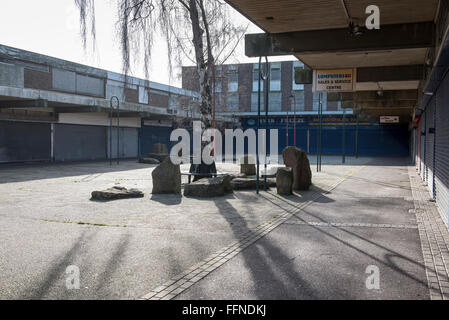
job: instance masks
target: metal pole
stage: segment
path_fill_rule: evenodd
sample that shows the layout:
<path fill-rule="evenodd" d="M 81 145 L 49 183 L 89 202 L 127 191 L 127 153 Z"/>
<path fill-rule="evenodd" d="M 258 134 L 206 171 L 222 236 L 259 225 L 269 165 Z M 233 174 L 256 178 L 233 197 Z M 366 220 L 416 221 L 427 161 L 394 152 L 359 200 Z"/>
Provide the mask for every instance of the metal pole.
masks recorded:
<path fill-rule="evenodd" d="M 117 97 L 117 165 L 119 164 L 120 154 L 120 103 Z"/>
<path fill-rule="evenodd" d="M 319 172 L 319 125 L 318 128 L 316 138 L 316 144 L 317 164 L 317 172 Z M 320 107 L 321 93 L 319 93 L 319 101 L 317 113 L 319 123 L 320 121 Z"/>
<path fill-rule="evenodd" d="M 288 130 L 289 132 L 289 114 L 290 100 L 291 99 L 287 98 L 287 104 L 286 121 L 286 147 L 290 146 L 289 145 L 289 135 Z"/>
<path fill-rule="evenodd" d="M 256 145 L 256 152 L 257 166 L 256 187 L 256 194 L 259 194 L 259 143 L 258 134 L 260 127 L 261 97 L 261 80 L 262 76 L 261 69 L 261 61 L 262 57 L 259 58 L 258 79 L 258 109 L 257 124 Z"/>
<path fill-rule="evenodd" d="M 292 96 L 294 101 L 294 144 L 295 148 L 297 146 L 296 143 L 296 98 L 294 94 L 292 92 Z"/>
<path fill-rule="evenodd" d="M 213 65 L 213 81 L 212 85 L 213 89 L 213 133 L 213 150 L 214 162 L 215 160 L 215 120 L 216 94 L 216 73 L 215 62 Z"/>
<path fill-rule="evenodd" d="M 358 136 L 359 132 L 359 113 L 357 113 L 356 118 L 356 128 L 355 145 L 355 155 L 357 159 L 358 157 L 358 150 L 359 146 L 358 148 L 359 138 Z"/>
<path fill-rule="evenodd" d="M 265 171 L 264 180 L 264 191 L 268 190 L 267 189 L 267 154 L 268 150 L 267 149 L 268 145 L 267 141 L 268 133 L 268 117 L 269 101 L 270 79 L 270 65 L 267 61 L 266 67 L 265 92 L 265 154 L 264 173 Z"/>
<path fill-rule="evenodd" d="M 320 93 L 320 101 L 319 105 L 320 113 L 320 131 L 319 138 L 320 136 L 319 147 L 320 148 L 319 155 L 319 170 L 321 173 L 322 165 L 322 110 L 323 102 L 322 104 L 323 95 L 324 94 Z"/>
<path fill-rule="evenodd" d="M 437 112 L 437 98 L 438 96 L 436 91 L 434 95 L 435 103 L 434 107 L 433 124 L 434 129 L 433 138 L 433 166 L 432 185 L 432 199 L 436 201 L 436 190 L 435 186 L 436 180 L 435 182 L 436 170 L 436 145 L 437 147 L 436 140 L 436 126 L 437 120 L 436 122 Z"/>
<path fill-rule="evenodd" d="M 267 70 L 266 74 L 262 74 L 261 67 L 261 63 L 262 57 L 259 57 L 259 63 L 258 90 L 258 111 L 257 124 L 256 145 L 256 152 L 257 166 L 256 187 L 256 193 L 259 194 L 259 180 L 260 182 L 259 175 L 260 169 L 259 148 L 259 137 L 260 123 L 261 109 L 260 111 L 261 103 L 261 80 L 262 80 L 266 81 L 268 76 L 268 71 Z M 268 59 L 269 58 L 265 57 L 266 63 L 266 68 L 268 68 Z M 268 101 L 265 101 L 265 108 L 267 109 L 268 105 Z"/>
<path fill-rule="evenodd" d="M 109 136 L 109 152 L 110 166 L 112 166 L 112 120 L 113 116 L 112 111 L 112 99 L 111 97 L 110 106 L 110 119 Z"/>
<path fill-rule="evenodd" d="M 110 120 L 109 139 L 109 151 L 110 165 L 112 165 L 112 128 L 113 108 L 113 100 L 116 99 L 117 103 L 117 131 L 118 129 L 117 136 L 117 164 L 119 164 L 119 106 L 120 102 L 118 97 L 113 95 L 110 99 Z"/>
<path fill-rule="evenodd" d="M 345 145 L 346 141 L 345 140 L 346 118 L 346 109 L 343 109 L 343 120 L 342 143 L 342 162 L 344 165 L 345 161 Z"/>

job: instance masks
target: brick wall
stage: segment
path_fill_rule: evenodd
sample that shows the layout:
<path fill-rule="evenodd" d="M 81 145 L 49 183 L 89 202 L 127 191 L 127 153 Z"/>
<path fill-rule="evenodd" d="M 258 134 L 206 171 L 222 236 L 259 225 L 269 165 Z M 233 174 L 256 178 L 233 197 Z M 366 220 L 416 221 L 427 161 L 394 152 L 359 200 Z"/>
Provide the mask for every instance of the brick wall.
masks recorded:
<path fill-rule="evenodd" d="M 131 89 L 129 88 L 125 88 L 124 92 L 125 94 L 125 101 L 127 102 L 134 103 L 138 103 L 139 101 L 139 97 L 138 90 Z"/>
<path fill-rule="evenodd" d="M 313 97 L 312 86 L 311 84 L 308 84 L 304 85 L 304 101 L 305 105 L 304 107 L 304 111 L 313 111 Z"/>
<path fill-rule="evenodd" d="M 293 70 L 293 63 L 290 61 L 285 61 L 281 63 L 281 87 L 282 97 L 281 104 L 282 102 L 281 108 L 282 112 L 287 110 L 287 103 L 288 99 L 292 92 Z"/>
<path fill-rule="evenodd" d="M 159 107 L 168 108 L 169 103 L 169 99 L 168 95 L 164 95 L 155 93 L 154 92 L 150 92 L 149 95 L 149 105 Z"/>
<path fill-rule="evenodd" d="M 246 112 L 251 111 L 251 101 L 253 69 L 253 64 L 240 64 L 238 68 L 238 72 L 239 90 L 238 88 L 239 96 L 239 111 Z"/>

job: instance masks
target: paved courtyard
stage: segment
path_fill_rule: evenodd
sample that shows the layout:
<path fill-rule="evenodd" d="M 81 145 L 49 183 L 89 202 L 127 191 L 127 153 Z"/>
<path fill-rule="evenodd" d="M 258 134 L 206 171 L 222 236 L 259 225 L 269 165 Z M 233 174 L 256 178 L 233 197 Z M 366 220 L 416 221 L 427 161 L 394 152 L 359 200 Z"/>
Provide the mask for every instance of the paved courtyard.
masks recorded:
<path fill-rule="evenodd" d="M 433 202 L 429 203 L 413 169 L 405 159 L 348 158 L 344 166 L 339 157 L 323 158 L 323 172 L 317 173 L 312 158 L 313 187 L 308 191 L 281 198 L 273 189 L 258 196 L 252 191 L 239 191 L 225 197 L 205 200 L 172 195 L 152 195 L 151 171 L 155 166 L 126 161 L 111 167 L 107 162 L 33 165 L 0 166 L 0 299 L 53 299 L 381 299 L 442 299 L 448 297 L 448 234 L 437 218 Z M 138 188 L 145 192 L 145 198 L 102 202 L 89 201 L 92 190 L 104 189 L 115 185 Z M 68 266 L 77 266 L 80 271 L 80 290 L 67 290 L 66 283 Z M 369 266 L 379 269 L 379 289 L 368 289 L 366 283 Z M 237 165 L 217 164 L 220 171 L 238 172 Z"/>

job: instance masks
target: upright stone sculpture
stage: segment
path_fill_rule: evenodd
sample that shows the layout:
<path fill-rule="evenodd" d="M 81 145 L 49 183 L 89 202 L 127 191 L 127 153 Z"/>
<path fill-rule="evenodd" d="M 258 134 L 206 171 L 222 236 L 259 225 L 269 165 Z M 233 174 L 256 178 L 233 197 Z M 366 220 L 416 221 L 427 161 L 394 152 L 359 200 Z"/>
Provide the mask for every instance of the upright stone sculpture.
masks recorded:
<path fill-rule="evenodd" d="M 293 179 L 292 169 L 290 168 L 278 168 L 277 172 L 276 181 L 277 193 L 281 195 L 292 195 Z"/>
<path fill-rule="evenodd" d="M 181 177 L 180 166 L 172 163 L 170 158 L 166 158 L 165 160 L 152 171 L 153 187 L 152 194 L 161 194 L 168 193 L 181 194 Z"/>
<path fill-rule="evenodd" d="M 153 144 L 152 149 L 152 153 L 157 154 L 169 154 L 168 149 L 166 145 L 161 143 L 155 143 L 157 144 Z"/>
<path fill-rule="evenodd" d="M 312 175 L 308 158 L 306 153 L 299 148 L 291 146 L 285 148 L 282 153 L 284 161 L 286 167 L 292 168 L 293 174 L 293 190 L 308 190 L 312 182 Z"/>
<path fill-rule="evenodd" d="M 248 176 L 256 175 L 256 166 L 255 162 L 254 157 L 250 156 L 244 156 L 241 160 L 241 168 L 240 173 L 244 174 Z"/>

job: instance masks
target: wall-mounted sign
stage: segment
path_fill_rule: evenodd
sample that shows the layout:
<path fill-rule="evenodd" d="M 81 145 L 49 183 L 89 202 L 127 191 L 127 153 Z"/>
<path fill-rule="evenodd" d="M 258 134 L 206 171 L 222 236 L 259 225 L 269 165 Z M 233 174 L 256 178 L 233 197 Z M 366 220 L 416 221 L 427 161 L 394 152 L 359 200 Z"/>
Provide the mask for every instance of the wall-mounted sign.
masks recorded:
<path fill-rule="evenodd" d="M 335 69 L 333 70 L 314 70 L 313 79 L 313 92 L 350 92 L 355 91 L 356 75 L 356 69 Z"/>
<path fill-rule="evenodd" d="M 399 123 L 399 116 L 381 116 L 380 119 L 380 123 L 384 124 L 395 123 Z"/>

